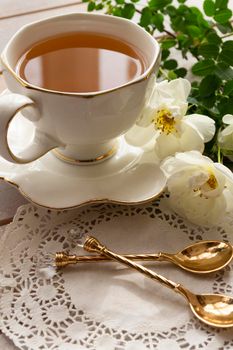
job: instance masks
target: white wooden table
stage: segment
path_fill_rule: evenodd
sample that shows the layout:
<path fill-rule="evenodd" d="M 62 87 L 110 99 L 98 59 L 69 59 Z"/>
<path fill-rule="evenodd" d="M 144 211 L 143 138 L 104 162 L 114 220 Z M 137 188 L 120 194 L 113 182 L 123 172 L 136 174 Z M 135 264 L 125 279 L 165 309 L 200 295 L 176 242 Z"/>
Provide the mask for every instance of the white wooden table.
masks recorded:
<path fill-rule="evenodd" d="M 81 3 L 80 1 L 70 0 L 23 0 L 25 1 L 17 0 L 0 0 L 0 53 L 10 37 L 22 26 L 28 23 L 51 16 L 73 12 L 82 12 L 86 10 L 86 5 Z M 10 221 L 16 210 L 21 205 L 27 201 L 18 193 L 17 189 L 14 188 L 0 180 L 0 225 L 6 224 Z M 0 334 L 0 350 L 16 350 L 16 348 L 4 335 Z M 188 3 L 197 6 L 201 6 L 204 0 L 188 0 Z M 0 78 L 0 92 L 5 89 L 5 84 L 2 78 Z M 228 1 L 233 10 L 233 0 Z"/>

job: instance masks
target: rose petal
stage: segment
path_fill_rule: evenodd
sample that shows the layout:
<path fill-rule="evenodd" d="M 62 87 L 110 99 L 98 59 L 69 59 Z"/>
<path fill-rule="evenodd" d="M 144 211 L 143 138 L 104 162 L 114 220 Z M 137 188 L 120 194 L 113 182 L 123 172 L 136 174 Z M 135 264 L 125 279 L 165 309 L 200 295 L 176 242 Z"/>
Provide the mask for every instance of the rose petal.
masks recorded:
<path fill-rule="evenodd" d="M 209 158 L 205 156 L 204 156 L 198 151 L 193 150 L 188 152 L 178 153 L 176 156 L 176 158 L 187 163 L 188 164 L 193 165 L 204 166 L 213 165 L 213 161 Z"/>
<path fill-rule="evenodd" d="M 228 189 L 227 187 L 224 191 L 224 194 L 223 192 L 227 205 L 226 211 L 229 213 L 232 213 L 233 211 L 233 191 Z"/>
<path fill-rule="evenodd" d="M 203 153 L 204 147 L 203 139 L 197 130 L 190 126 L 185 123 L 183 123 L 183 132 L 180 139 L 180 151 L 184 152 L 185 151 L 189 151 L 196 150 Z"/>
<path fill-rule="evenodd" d="M 167 135 L 163 133 L 161 133 L 157 138 L 155 144 L 155 150 L 156 154 L 161 160 L 167 157 L 172 155 L 176 152 L 180 150 L 180 144 L 179 139 L 172 134 Z"/>
<path fill-rule="evenodd" d="M 131 128 L 125 135 L 125 138 L 128 143 L 134 146 L 140 147 L 143 146 L 149 142 L 154 138 L 156 137 L 156 133 L 153 125 L 152 124 L 148 127 L 144 128 L 136 125 Z"/>
<path fill-rule="evenodd" d="M 188 179 L 189 181 L 190 189 L 194 190 L 201 187 L 204 183 L 205 184 L 207 180 L 208 182 L 209 176 L 208 171 L 202 168 L 196 168 Z"/>
<path fill-rule="evenodd" d="M 217 170 L 218 168 L 218 171 L 225 175 L 227 178 L 232 184 L 233 186 L 233 174 L 231 170 L 222 164 L 220 163 L 214 163 L 214 166 Z"/>
<path fill-rule="evenodd" d="M 136 122 L 137 125 L 141 127 L 149 127 L 152 123 L 154 117 L 155 111 L 154 107 L 153 109 L 149 104 L 144 107 L 144 108 L 141 115 Z"/>
<path fill-rule="evenodd" d="M 164 172 L 169 176 L 173 175 L 178 172 L 181 171 L 189 169 L 191 166 L 195 166 L 206 165 L 206 157 L 203 157 L 201 153 L 197 151 L 190 151 L 188 152 L 176 153 L 175 156 L 171 157 L 168 158 L 161 163 L 161 167 Z M 212 164 L 212 160 L 211 163 L 209 164 Z"/>
<path fill-rule="evenodd" d="M 174 99 L 178 101 L 186 101 L 188 96 L 189 96 L 191 90 L 191 86 L 190 82 L 186 79 L 180 78 L 173 80 L 169 82 L 165 81 L 159 83 L 157 89 L 159 89 L 161 94 L 168 95 L 172 97 Z"/>
<path fill-rule="evenodd" d="M 208 226 L 212 226 L 218 224 L 223 217 L 226 211 L 226 200 L 223 195 L 219 197 L 215 198 L 207 199 L 203 197 L 193 195 L 192 197 L 187 193 L 186 195 L 178 196 L 171 193 L 170 196 L 170 203 L 173 210 L 183 217 L 187 218 L 191 222 L 198 225 Z"/>
<path fill-rule="evenodd" d="M 183 130 L 180 137 L 173 134 L 166 135 L 165 133 L 162 133 L 157 137 L 155 145 L 155 151 L 159 158 L 163 159 L 176 153 L 177 152 L 184 152 L 193 150 L 197 150 L 201 152 L 204 150 L 204 144 L 202 138 L 197 131 L 188 125 L 183 124 Z"/>
<path fill-rule="evenodd" d="M 215 124 L 214 120 L 204 115 L 197 114 L 193 114 L 191 115 L 187 115 L 185 118 L 185 122 L 187 123 L 194 128 L 202 135 L 204 142 L 206 142 L 210 141 L 213 137 L 215 133 Z"/>
<path fill-rule="evenodd" d="M 226 128 L 219 132 L 218 137 L 218 142 L 219 146 L 223 149 L 229 150 L 233 150 L 233 125 L 230 125 L 226 127 Z"/>
<path fill-rule="evenodd" d="M 233 115 L 229 114 L 225 114 L 227 115 L 223 116 L 222 121 L 226 124 L 233 124 Z"/>
<path fill-rule="evenodd" d="M 220 133 L 222 136 L 223 134 L 223 137 L 230 135 L 232 135 L 233 133 L 233 124 L 229 125 L 223 129 L 222 130 Z"/>
<path fill-rule="evenodd" d="M 171 176 L 174 176 L 175 174 L 183 171 L 189 167 L 189 164 L 183 160 L 177 159 L 176 156 L 171 156 L 162 161 L 160 166 L 163 171 L 164 171 L 168 178 Z"/>

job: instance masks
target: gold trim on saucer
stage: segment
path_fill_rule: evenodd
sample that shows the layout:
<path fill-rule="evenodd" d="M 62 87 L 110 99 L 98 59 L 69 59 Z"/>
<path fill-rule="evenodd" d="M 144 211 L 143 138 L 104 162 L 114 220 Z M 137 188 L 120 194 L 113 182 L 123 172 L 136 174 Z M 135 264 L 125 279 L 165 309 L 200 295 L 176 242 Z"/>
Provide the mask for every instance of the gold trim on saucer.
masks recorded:
<path fill-rule="evenodd" d="M 86 205 L 103 204 L 107 204 L 128 205 L 136 205 L 145 204 L 153 201 L 161 196 L 165 189 L 166 185 L 165 183 L 164 186 L 162 190 L 158 193 L 141 201 L 132 202 L 122 201 L 113 200 L 106 198 L 98 199 L 94 198 L 69 207 L 51 207 L 44 204 L 38 202 L 34 200 L 21 189 L 20 185 L 17 184 L 13 181 L 4 176 L 0 176 L 0 180 L 1 179 L 5 181 L 14 187 L 16 187 L 21 194 L 30 202 L 43 208 L 46 208 L 50 210 L 62 211 L 63 210 L 69 210 L 76 209 L 82 207 Z"/>
<path fill-rule="evenodd" d="M 63 161 L 64 161 L 71 164 L 84 164 L 82 165 L 93 163 L 97 163 L 97 162 L 105 160 L 109 158 L 115 154 L 118 148 L 119 147 L 115 146 L 114 147 L 104 154 L 97 157 L 96 158 L 88 159 L 81 160 L 70 157 L 67 156 L 61 153 L 60 153 L 58 149 L 53 149 L 52 151 L 55 155 L 55 156 Z"/>

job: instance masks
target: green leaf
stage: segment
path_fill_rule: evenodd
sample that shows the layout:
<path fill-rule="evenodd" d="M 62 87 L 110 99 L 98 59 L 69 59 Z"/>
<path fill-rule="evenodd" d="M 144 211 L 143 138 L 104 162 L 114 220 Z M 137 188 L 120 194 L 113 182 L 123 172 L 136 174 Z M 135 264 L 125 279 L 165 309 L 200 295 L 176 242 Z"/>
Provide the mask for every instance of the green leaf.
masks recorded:
<path fill-rule="evenodd" d="M 217 11 L 215 15 L 214 16 L 215 21 L 221 24 L 225 24 L 230 19 L 232 15 L 232 11 L 229 9 L 225 9 Z"/>
<path fill-rule="evenodd" d="M 153 9 L 154 10 L 162 10 L 168 5 L 172 3 L 172 0 L 150 0 L 148 3 L 149 7 Z"/>
<path fill-rule="evenodd" d="M 172 59 L 165 61 L 164 64 L 164 68 L 170 70 L 172 70 L 178 67 L 176 66 L 178 65 L 176 60 Z"/>
<path fill-rule="evenodd" d="M 172 28 L 173 28 L 175 32 L 179 32 L 179 31 L 183 32 L 185 30 L 186 26 L 184 24 L 184 20 L 182 16 L 177 14 L 176 16 L 171 18 L 171 20 Z"/>
<path fill-rule="evenodd" d="M 88 3 L 87 11 L 88 10 L 90 12 L 94 10 L 95 10 L 95 2 L 91 1 Z"/>
<path fill-rule="evenodd" d="M 214 44 L 202 44 L 199 48 L 198 53 L 199 51 L 199 54 L 206 58 L 216 58 L 218 56 L 219 50 L 219 46 Z"/>
<path fill-rule="evenodd" d="M 168 78 L 169 80 L 173 80 L 177 78 L 177 76 L 175 72 L 171 70 L 171 71 L 168 72 Z"/>
<path fill-rule="evenodd" d="M 177 77 L 181 77 L 182 78 L 186 76 L 187 72 L 188 71 L 184 68 L 179 68 L 174 71 L 177 76 Z"/>
<path fill-rule="evenodd" d="M 228 5 L 228 0 L 215 0 L 215 8 L 218 9 L 226 9 Z"/>
<path fill-rule="evenodd" d="M 221 80 L 215 75 L 207 75 L 201 82 L 199 88 L 199 93 L 201 97 L 207 97 L 214 94 L 216 90 L 220 87 L 221 83 Z"/>
<path fill-rule="evenodd" d="M 195 38 L 200 36 L 202 33 L 201 29 L 197 26 L 193 25 L 188 25 L 187 27 L 187 31 L 191 37 Z"/>
<path fill-rule="evenodd" d="M 115 0 L 117 4 L 124 4 L 125 0 Z"/>
<path fill-rule="evenodd" d="M 202 30 L 204 35 L 206 29 L 209 29 L 210 25 L 209 23 L 204 17 L 202 13 L 201 12 L 198 16 L 197 14 L 197 24 Z"/>
<path fill-rule="evenodd" d="M 233 79 L 233 69 L 223 62 L 219 62 L 216 67 L 215 70 L 215 74 L 221 79 L 226 81 L 231 80 Z"/>
<path fill-rule="evenodd" d="M 112 10 L 112 14 L 115 16 L 120 17 L 122 17 L 122 8 L 120 7 L 114 7 Z"/>
<path fill-rule="evenodd" d="M 209 59 L 205 59 L 193 65 L 192 70 L 193 74 L 200 76 L 204 76 L 210 74 L 214 71 L 215 67 L 215 62 L 213 60 Z"/>
<path fill-rule="evenodd" d="M 212 96 L 202 98 L 202 103 L 205 107 L 206 108 L 208 109 L 213 107 L 216 101 L 216 99 L 214 95 L 210 95 Z"/>
<path fill-rule="evenodd" d="M 202 12 L 196 7 L 189 7 L 190 13 L 188 17 L 186 17 L 186 21 L 197 25 L 201 25 L 201 27 L 208 28 L 209 28 L 209 24 L 208 23 L 204 18 L 204 16 Z"/>
<path fill-rule="evenodd" d="M 205 0 L 203 6 L 204 11 L 206 15 L 212 17 L 215 13 L 215 4 L 213 0 Z"/>
<path fill-rule="evenodd" d="M 158 13 L 157 13 L 153 15 L 152 18 L 152 22 L 155 26 L 157 30 L 158 29 L 161 33 L 164 29 L 163 22 L 164 18 L 163 15 L 162 15 Z"/>
<path fill-rule="evenodd" d="M 126 3 L 123 8 L 122 11 L 122 17 L 129 19 L 133 19 L 132 18 L 134 15 L 136 10 L 134 4 Z"/>
<path fill-rule="evenodd" d="M 220 104 L 218 106 L 219 109 L 222 114 L 222 115 L 229 114 L 233 114 L 233 108 L 232 99 L 229 98 L 224 101 L 225 102 L 220 102 Z"/>
<path fill-rule="evenodd" d="M 164 49 L 168 49 L 175 46 L 176 44 L 176 40 L 174 39 L 168 39 L 164 40 L 161 44 L 162 48 Z"/>
<path fill-rule="evenodd" d="M 178 0 L 179 3 L 185 3 L 187 1 L 185 0 Z"/>
<path fill-rule="evenodd" d="M 231 40 L 224 42 L 222 46 L 222 50 L 219 56 L 219 59 L 225 63 L 231 66 L 233 66 L 233 41 Z"/>
<path fill-rule="evenodd" d="M 140 19 L 140 23 L 139 23 L 141 26 L 146 28 L 147 27 L 151 24 L 152 14 L 151 9 L 149 7 L 145 7 L 142 11 L 141 17 Z"/>
<path fill-rule="evenodd" d="M 166 14 L 167 14 L 171 17 L 175 17 L 177 14 L 177 9 L 173 6 L 171 5 L 167 7 L 166 10 Z"/>
<path fill-rule="evenodd" d="M 227 40 L 229 41 L 225 41 L 222 46 L 223 49 L 233 50 L 233 40 Z"/>
<path fill-rule="evenodd" d="M 168 58 L 170 54 L 170 51 L 167 49 L 163 49 L 162 52 L 162 60 L 166 60 L 166 58 Z"/>
<path fill-rule="evenodd" d="M 101 3 L 97 4 L 99 5 L 96 5 L 95 9 L 98 10 L 102 10 L 104 7 L 105 6 Z"/>
<path fill-rule="evenodd" d="M 206 38 L 208 42 L 208 43 L 213 44 L 221 44 L 222 40 L 221 39 L 215 32 L 212 32 L 208 34 Z"/>
<path fill-rule="evenodd" d="M 231 80 L 227 82 L 224 87 L 223 92 L 224 95 L 233 95 L 233 80 Z"/>
<path fill-rule="evenodd" d="M 224 24 L 217 23 L 217 27 L 221 33 L 225 34 L 227 33 L 231 33 L 232 31 L 232 26 L 230 22 L 228 22 Z"/>
<path fill-rule="evenodd" d="M 183 15 L 183 16 L 189 13 L 189 7 L 188 7 L 185 5 L 180 5 L 177 10 L 177 13 Z"/>

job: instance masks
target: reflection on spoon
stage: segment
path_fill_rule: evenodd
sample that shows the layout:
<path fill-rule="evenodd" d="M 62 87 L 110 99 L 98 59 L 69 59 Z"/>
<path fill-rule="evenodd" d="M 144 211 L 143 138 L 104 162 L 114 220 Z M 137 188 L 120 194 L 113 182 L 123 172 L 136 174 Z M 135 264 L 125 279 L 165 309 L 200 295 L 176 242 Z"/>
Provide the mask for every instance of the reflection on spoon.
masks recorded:
<path fill-rule="evenodd" d="M 162 276 L 130 260 L 125 257 L 111 251 L 101 243 L 95 237 L 88 237 L 82 247 L 89 252 L 96 252 L 104 255 L 111 259 L 128 266 L 136 270 L 146 276 L 164 285 L 185 297 L 188 302 L 191 309 L 195 316 L 205 323 L 212 326 L 225 328 L 229 327 L 233 327 L 233 298 L 224 295 L 212 294 L 200 294 L 196 295 L 181 285 L 169 280 Z"/>
<path fill-rule="evenodd" d="M 162 253 L 162 255 L 165 259 L 169 260 L 184 269 L 196 273 L 207 273 L 216 271 L 221 269 L 230 263 L 232 259 L 233 255 L 233 249 L 230 243 L 227 243 L 219 241 L 202 241 L 191 245 L 180 252 L 176 254 L 170 254 Z"/>
<path fill-rule="evenodd" d="M 203 274 L 219 270 L 226 266 L 232 260 L 233 254 L 233 247 L 228 243 L 217 241 L 202 241 L 187 247 L 178 253 L 174 254 L 165 253 L 161 252 L 157 254 L 129 254 L 124 256 L 132 260 L 151 261 L 168 261 L 190 272 Z M 70 264 L 74 264 L 84 262 L 110 261 L 108 257 L 102 255 L 86 256 L 69 255 L 64 252 L 58 252 L 55 257 L 55 265 L 58 267 L 63 267 Z"/>

